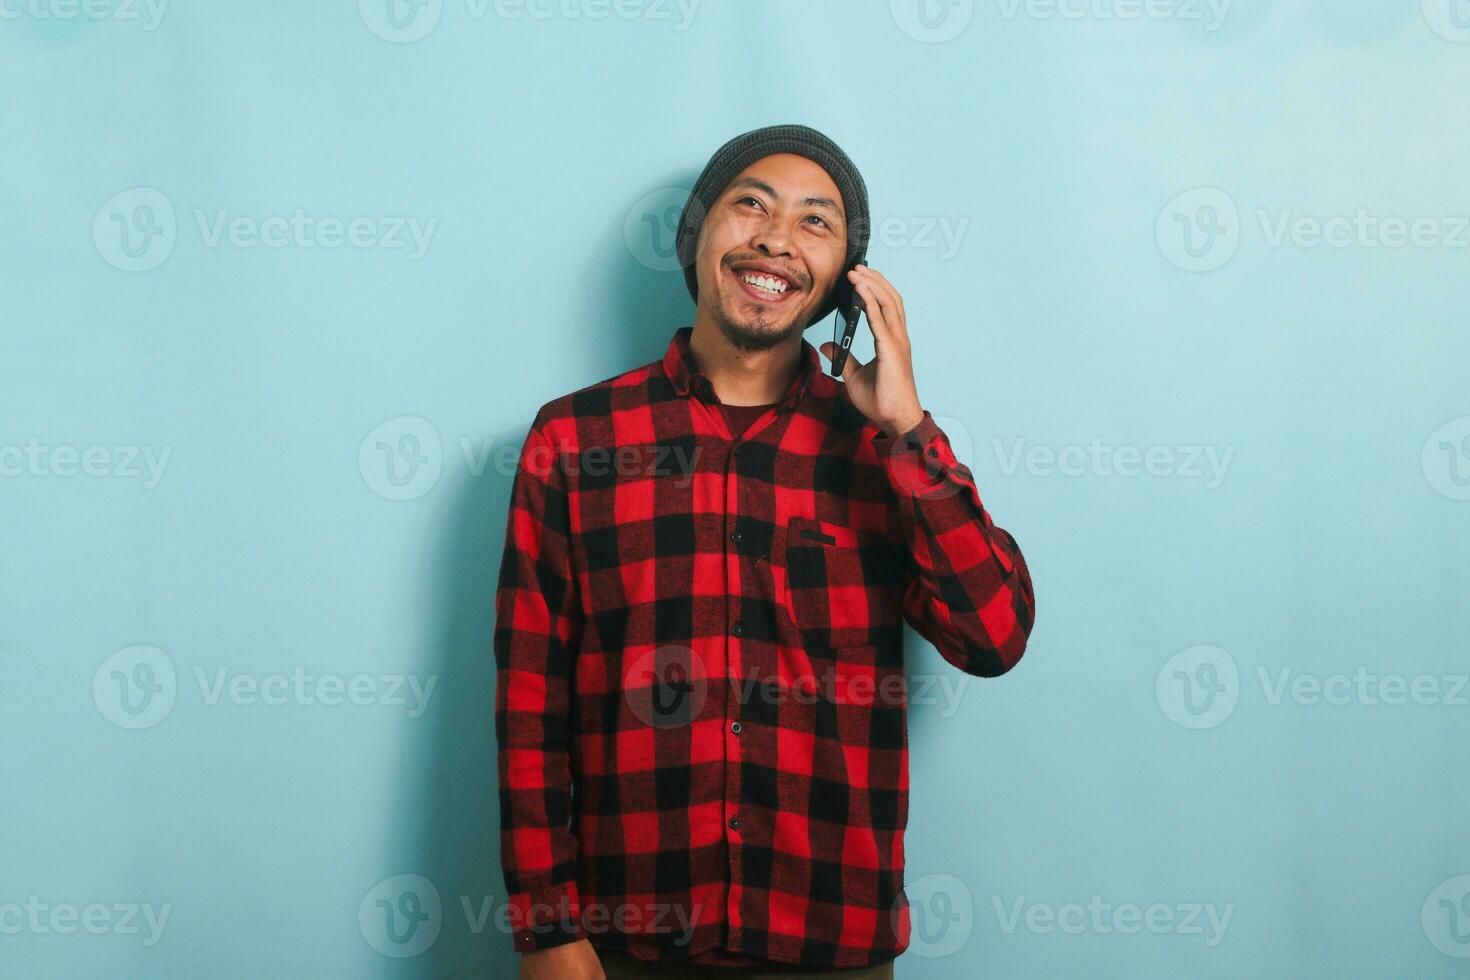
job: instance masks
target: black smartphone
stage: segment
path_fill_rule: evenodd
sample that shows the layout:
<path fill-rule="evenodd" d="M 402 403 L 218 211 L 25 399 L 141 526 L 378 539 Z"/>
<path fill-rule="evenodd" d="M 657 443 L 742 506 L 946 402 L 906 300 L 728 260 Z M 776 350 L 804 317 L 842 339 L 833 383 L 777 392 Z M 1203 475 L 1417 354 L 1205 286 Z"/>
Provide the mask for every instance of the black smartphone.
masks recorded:
<path fill-rule="evenodd" d="M 831 375 L 840 379 L 855 334 L 862 306 L 860 297 L 855 287 L 851 291 L 851 298 L 845 309 L 841 310 L 844 321 L 843 333 L 831 362 Z M 865 254 L 859 256 L 852 265 L 843 271 L 844 280 L 852 268 L 861 265 L 866 265 Z"/>

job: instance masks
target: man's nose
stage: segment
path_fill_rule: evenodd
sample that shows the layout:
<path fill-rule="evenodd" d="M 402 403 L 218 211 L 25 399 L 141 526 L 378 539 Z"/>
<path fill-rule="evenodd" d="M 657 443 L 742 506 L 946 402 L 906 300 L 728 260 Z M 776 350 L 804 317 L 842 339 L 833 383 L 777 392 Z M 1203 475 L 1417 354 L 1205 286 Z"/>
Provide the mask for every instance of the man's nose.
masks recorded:
<path fill-rule="evenodd" d="M 767 255 L 791 255 L 790 233 L 783 218 L 773 214 L 756 230 L 751 244 Z"/>

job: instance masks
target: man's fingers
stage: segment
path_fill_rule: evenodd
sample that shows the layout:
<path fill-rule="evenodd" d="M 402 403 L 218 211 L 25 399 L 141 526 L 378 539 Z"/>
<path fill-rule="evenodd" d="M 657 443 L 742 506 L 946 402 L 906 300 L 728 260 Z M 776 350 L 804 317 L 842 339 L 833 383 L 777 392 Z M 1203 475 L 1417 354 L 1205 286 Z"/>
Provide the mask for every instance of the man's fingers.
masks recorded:
<path fill-rule="evenodd" d="M 906 318 L 902 296 L 889 280 L 876 270 L 869 267 L 865 267 L 867 275 L 876 290 L 885 297 L 885 305 L 889 311 L 890 319 L 901 330 L 905 328 Z"/>
<path fill-rule="evenodd" d="M 874 337 L 875 351 L 881 353 L 885 342 L 893 339 L 888 317 L 888 311 L 884 308 L 882 300 L 872 288 L 868 281 L 859 278 L 855 285 L 856 290 L 863 302 L 863 309 Z"/>
<path fill-rule="evenodd" d="M 855 288 L 862 299 L 878 343 L 891 340 L 896 343 L 906 340 L 906 333 L 902 303 L 895 289 L 875 271 L 861 266 L 856 274 Z"/>
<path fill-rule="evenodd" d="M 842 379 L 846 382 L 864 366 L 860 363 L 850 350 L 842 371 Z M 838 345 L 832 342 L 823 342 L 818 349 L 828 358 L 829 363 L 833 360 L 838 349 Z"/>

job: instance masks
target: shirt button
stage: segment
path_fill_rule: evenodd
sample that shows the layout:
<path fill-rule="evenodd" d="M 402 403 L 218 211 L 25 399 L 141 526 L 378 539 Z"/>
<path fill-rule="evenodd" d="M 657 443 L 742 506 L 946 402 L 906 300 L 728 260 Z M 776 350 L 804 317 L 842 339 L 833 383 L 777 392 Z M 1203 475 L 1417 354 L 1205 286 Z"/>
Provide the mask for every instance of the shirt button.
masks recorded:
<path fill-rule="evenodd" d="M 731 829 L 738 829 L 739 825 L 739 821 L 737 817 L 731 817 L 729 821 L 729 825 Z"/>
<path fill-rule="evenodd" d="M 928 450 L 928 455 L 932 458 L 937 458 L 938 454 L 936 448 L 930 447 Z"/>
<path fill-rule="evenodd" d="M 730 726 L 731 732 L 738 735 L 742 730 L 742 724 L 738 721 L 733 721 Z"/>
<path fill-rule="evenodd" d="M 732 451 L 732 455 L 739 456 L 744 448 L 744 444 L 739 444 L 734 447 Z"/>
<path fill-rule="evenodd" d="M 732 532 L 730 536 L 732 541 L 738 543 L 742 540 L 743 534 L 738 530 Z"/>
<path fill-rule="evenodd" d="M 734 636 L 741 636 L 743 633 L 743 628 L 741 622 L 737 620 L 732 624 L 731 631 Z"/>

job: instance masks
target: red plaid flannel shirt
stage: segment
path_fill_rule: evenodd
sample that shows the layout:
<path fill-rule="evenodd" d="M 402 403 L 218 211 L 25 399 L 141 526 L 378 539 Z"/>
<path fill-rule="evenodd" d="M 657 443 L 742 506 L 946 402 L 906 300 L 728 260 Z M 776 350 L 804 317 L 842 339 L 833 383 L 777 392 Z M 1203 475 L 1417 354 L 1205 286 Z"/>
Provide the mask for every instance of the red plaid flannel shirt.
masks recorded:
<path fill-rule="evenodd" d="M 496 724 L 503 865 L 514 946 L 521 953 L 583 938 L 657 961 L 729 955 L 813 967 L 856 967 L 890 960 L 909 945 L 903 875 L 909 782 L 902 635 L 905 620 L 960 671 L 980 676 L 1002 675 L 1020 659 L 1035 616 L 1031 576 L 1013 537 L 991 521 L 969 471 L 929 414 L 902 438 L 881 431 L 855 409 L 808 341 L 788 393 L 732 442 L 717 396 L 689 353 L 690 327 L 682 327 L 659 360 L 553 400 L 539 410 L 520 453 L 496 600 Z"/>

